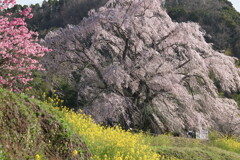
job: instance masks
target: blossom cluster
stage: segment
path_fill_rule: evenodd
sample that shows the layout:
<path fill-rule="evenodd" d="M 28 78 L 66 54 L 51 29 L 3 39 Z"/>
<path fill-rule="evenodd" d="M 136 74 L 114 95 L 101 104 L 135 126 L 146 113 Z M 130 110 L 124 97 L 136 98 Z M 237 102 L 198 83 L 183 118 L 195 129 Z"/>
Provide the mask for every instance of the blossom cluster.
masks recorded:
<path fill-rule="evenodd" d="M 10 7 L 12 7 L 16 4 L 16 0 L 0 0 L 0 10 L 6 9 Z"/>
<path fill-rule="evenodd" d="M 32 80 L 31 75 L 32 75 L 32 71 L 37 70 L 43 70 L 42 65 L 38 63 L 39 58 L 43 57 L 45 53 L 50 51 L 50 50 L 38 44 L 38 33 L 29 30 L 25 21 L 26 19 L 30 19 L 33 15 L 31 13 L 31 8 L 27 8 L 19 12 L 19 17 L 14 17 L 12 13 L 8 13 L 3 16 L 0 16 L 0 86 L 4 87 L 8 87 L 11 91 L 15 91 L 19 92 L 24 89 L 28 89 L 30 88 L 25 86 Z M 3 10 L 7 8 L 15 5 L 16 1 L 14 0 L 5 0 L 0 2 L 0 10 Z"/>

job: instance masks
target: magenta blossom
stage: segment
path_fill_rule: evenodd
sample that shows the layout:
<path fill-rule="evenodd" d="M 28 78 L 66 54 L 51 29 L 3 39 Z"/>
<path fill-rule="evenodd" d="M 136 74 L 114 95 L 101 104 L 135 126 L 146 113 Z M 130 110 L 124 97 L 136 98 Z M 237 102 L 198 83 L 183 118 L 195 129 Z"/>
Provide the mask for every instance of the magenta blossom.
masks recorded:
<path fill-rule="evenodd" d="M 20 92 L 27 88 L 29 88 L 28 83 L 32 81 L 31 74 L 32 76 L 32 71 L 37 70 L 43 70 L 42 66 L 38 62 L 39 58 L 43 57 L 45 53 L 51 51 L 37 43 L 38 41 L 38 33 L 29 31 L 26 25 L 25 19 L 32 18 L 31 8 L 27 8 L 20 12 L 19 10 L 20 18 L 13 17 L 11 13 L 7 13 L 6 15 L 0 17 L 0 87 L 6 87 L 13 91 Z M 0 0 L 0 11 L 13 6 L 16 4 L 16 0 Z"/>

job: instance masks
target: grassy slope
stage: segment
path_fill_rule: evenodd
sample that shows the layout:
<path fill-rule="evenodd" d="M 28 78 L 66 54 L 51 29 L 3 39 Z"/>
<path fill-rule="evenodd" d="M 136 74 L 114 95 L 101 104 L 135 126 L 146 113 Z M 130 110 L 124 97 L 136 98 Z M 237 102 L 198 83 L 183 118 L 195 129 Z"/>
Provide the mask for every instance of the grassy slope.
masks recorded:
<path fill-rule="evenodd" d="M 154 137 L 142 134 L 134 134 L 124 131 L 118 127 L 114 128 L 106 128 L 102 126 L 94 124 L 90 118 L 82 114 L 77 114 L 73 112 L 65 110 L 60 111 L 54 108 L 50 105 L 28 97 L 24 95 L 17 95 L 0 88 L 0 159 L 16 159 L 18 160 L 33 159 L 55 159 L 59 160 L 64 159 L 90 159 L 90 155 L 95 159 L 107 159 L 112 160 L 116 159 L 123 160 L 127 159 L 131 160 L 136 159 L 151 160 L 160 159 L 175 159 L 174 156 L 180 159 L 193 160 L 240 160 L 240 144 L 237 139 L 221 138 L 218 137 L 213 140 L 207 141 L 202 141 L 191 139 L 179 138 L 163 135 Z M 51 99 L 53 105 L 57 100 Z M 158 153 L 163 156 L 155 154 Z"/>
<path fill-rule="evenodd" d="M 0 88 L 0 159 L 15 159 L 19 160 L 34 159 L 36 155 L 42 159 L 57 159 L 61 160 L 72 159 L 82 159 L 90 157 L 90 156 L 85 145 L 78 136 L 71 135 L 69 131 L 67 131 L 63 124 L 55 117 L 50 114 L 49 106 L 45 104 L 35 100 L 23 95 L 17 95 L 9 92 Z M 77 157 L 73 157 L 72 153 L 75 151 L 86 153 Z"/>

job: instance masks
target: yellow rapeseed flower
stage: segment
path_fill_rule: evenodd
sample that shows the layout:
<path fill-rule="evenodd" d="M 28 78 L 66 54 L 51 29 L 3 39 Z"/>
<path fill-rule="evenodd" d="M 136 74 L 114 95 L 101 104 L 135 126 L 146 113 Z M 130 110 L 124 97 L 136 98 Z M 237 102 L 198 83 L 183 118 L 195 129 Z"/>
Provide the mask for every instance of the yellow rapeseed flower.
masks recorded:
<path fill-rule="evenodd" d="M 76 150 L 75 149 L 72 153 L 73 157 L 74 156 L 78 155 L 78 151 Z"/>
<path fill-rule="evenodd" d="M 41 160 L 41 156 L 37 154 L 36 153 L 35 160 Z"/>
<path fill-rule="evenodd" d="M 48 102 L 50 101 L 51 104 L 63 113 L 63 117 L 72 131 L 78 134 L 86 144 L 89 150 L 92 154 L 92 158 L 95 160 L 132 160 L 136 159 L 141 160 L 157 160 L 161 159 L 160 155 L 152 151 L 150 147 L 146 144 L 144 140 L 144 135 L 141 133 L 137 134 L 130 132 L 132 131 L 127 131 L 123 130 L 120 126 L 116 126 L 112 128 L 108 127 L 105 127 L 95 123 L 93 119 L 89 116 L 85 115 L 81 110 L 77 113 L 70 110 L 63 106 L 59 106 L 58 109 L 56 105 L 63 101 L 59 100 L 61 99 L 56 99 L 56 95 L 55 98 L 48 98 Z M 72 156 L 77 156 L 79 151 L 75 150 L 72 152 Z M 36 160 L 41 160 L 39 159 L 36 158 Z"/>

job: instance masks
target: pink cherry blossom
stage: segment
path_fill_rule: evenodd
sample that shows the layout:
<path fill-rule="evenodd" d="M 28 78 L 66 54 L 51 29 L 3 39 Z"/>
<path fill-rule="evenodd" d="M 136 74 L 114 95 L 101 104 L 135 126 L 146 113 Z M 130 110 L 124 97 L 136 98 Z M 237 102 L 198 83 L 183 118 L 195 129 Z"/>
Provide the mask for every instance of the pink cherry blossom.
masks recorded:
<path fill-rule="evenodd" d="M 12 13 L 8 13 L 0 17 L 0 87 L 6 87 L 13 91 L 18 92 L 25 91 L 23 90 L 32 88 L 28 86 L 29 82 L 32 81 L 31 74 L 32 76 L 32 71 L 37 70 L 44 70 L 39 62 L 39 58 L 43 57 L 45 53 L 50 51 L 52 51 L 38 44 L 38 33 L 29 31 L 26 25 L 25 18 L 30 19 L 33 15 L 29 12 L 31 12 L 31 8 L 27 8 L 22 11 L 19 11 L 20 17 L 14 17 Z M 16 4 L 16 0 L 0 0 L 0 12 L 5 9 L 12 7 Z"/>

